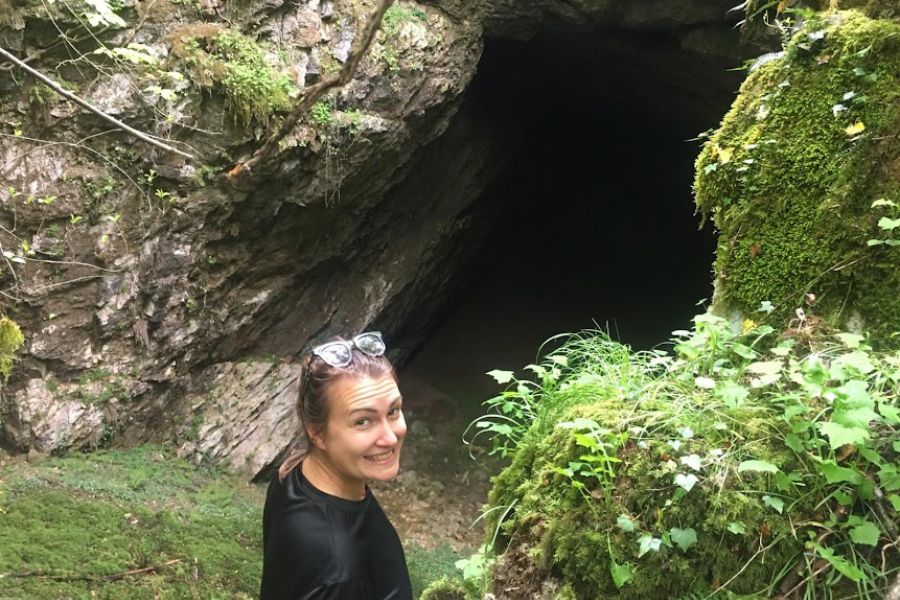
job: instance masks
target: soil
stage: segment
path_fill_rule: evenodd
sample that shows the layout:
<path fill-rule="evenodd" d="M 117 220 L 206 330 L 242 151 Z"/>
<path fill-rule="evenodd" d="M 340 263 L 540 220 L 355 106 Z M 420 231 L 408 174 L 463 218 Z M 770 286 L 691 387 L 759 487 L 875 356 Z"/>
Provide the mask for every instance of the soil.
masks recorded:
<path fill-rule="evenodd" d="M 446 406 L 428 411 L 405 411 L 409 428 L 402 451 L 400 475 L 392 482 L 373 482 L 370 486 L 406 546 L 414 544 L 429 550 L 447 544 L 457 551 L 475 551 L 484 539 L 483 526 L 479 518 L 490 487 L 490 478 L 499 471 L 499 463 L 480 449 L 473 449 L 462 442 L 462 434 L 469 420 L 458 413 L 447 419 Z"/>

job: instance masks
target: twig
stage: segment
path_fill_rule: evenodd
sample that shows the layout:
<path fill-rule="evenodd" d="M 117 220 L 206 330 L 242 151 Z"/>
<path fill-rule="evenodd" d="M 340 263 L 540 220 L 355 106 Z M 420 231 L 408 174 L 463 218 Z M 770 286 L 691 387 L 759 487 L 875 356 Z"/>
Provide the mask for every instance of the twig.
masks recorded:
<path fill-rule="evenodd" d="M 710 598 L 727 587 L 731 583 L 741 575 L 760 554 L 768 550 L 781 541 L 780 536 L 767 546 L 762 546 L 762 539 L 760 539 L 760 547 L 740 569 L 728 580 L 720 585 L 708 596 L 706 598 Z"/>
<path fill-rule="evenodd" d="M 8 577 L 13 578 L 23 578 L 30 577 L 60 581 L 74 581 L 78 580 L 95 582 L 106 581 L 117 581 L 129 576 L 138 575 L 146 573 L 154 573 L 162 568 L 182 561 L 179 559 L 173 559 L 157 565 L 142 568 L 134 569 L 120 573 L 102 576 L 78 575 L 51 575 L 41 570 L 36 570 L 17 573 L 12 573 L 0 574 L 0 578 Z"/>
<path fill-rule="evenodd" d="M 251 176 L 253 170 L 268 159 L 274 152 L 283 138 L 293 130 L 303 115 L 330 89 L 343 86 L 351 81 L 363 57 L 374 39 L 386 11 L 392 5 L 394 0 L 381 0 L 375 11 L 370 16 L 361 35 L 354 44 L 347 61 L 339 73 L 323 80 L 308 89 L 302 98 L 285 119 L 277 131 L 247 159 L 239 163 L 228 172 L 226 179 L 232 186 L 237 187 Z"/>
<path fill-rule="evenodd" d="M 116 127 L 145 142 L 163 150 L 174 153 L 193 161 L 197 160 L 194 156 L 158 141 L 145 133 L 131 127 L 100 110 L 85 100 L 66 90 L 47 76 L 31 67 L 5 49 L 0 46 L 0 55 L 14 63 L 33 77 L 37 78 L 54 91 L 69 100 L 79 105 L 112 124 Z"/>

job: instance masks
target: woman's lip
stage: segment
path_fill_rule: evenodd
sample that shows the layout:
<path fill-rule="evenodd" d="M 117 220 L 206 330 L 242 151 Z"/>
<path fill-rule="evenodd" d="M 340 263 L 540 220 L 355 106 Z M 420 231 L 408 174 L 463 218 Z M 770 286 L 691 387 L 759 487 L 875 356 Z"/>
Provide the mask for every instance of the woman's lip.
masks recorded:
<path fill-rule="evenodd" d="M 381 453 L 373 455 L 368 455 L 364 457 L 371 462 L 378 462 L 376 463 L 386 462 L 390 460 L 394 457 L 395 453 L 395 449 L 391 449 L 391 450 Z"/>

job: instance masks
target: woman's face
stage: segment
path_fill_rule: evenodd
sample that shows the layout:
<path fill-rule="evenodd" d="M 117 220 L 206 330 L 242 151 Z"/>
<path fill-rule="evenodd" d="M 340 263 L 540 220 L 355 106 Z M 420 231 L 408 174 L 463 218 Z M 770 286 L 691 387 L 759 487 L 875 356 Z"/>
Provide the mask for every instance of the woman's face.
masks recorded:
<path fill-rule="evenodd" d="M 391 375 L 375 379 L 364 377 L 344 377 L 334 382 L 328 391 L 329 399 L 329 415 L 324 435 L 319 438 L 316 445 L 323 453 L 337 475 L 347 483 L 357 483 L 369 480 L 390 480 L 398 475 L 401 446 L 407 429 L 401 409 L 402 399 L 395 380 Z"/>

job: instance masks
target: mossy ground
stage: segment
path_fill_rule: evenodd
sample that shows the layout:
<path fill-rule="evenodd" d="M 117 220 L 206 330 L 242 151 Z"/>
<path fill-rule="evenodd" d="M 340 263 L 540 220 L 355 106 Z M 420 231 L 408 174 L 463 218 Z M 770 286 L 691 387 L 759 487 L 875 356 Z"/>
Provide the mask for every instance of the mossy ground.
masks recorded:
<path fill-rule="evenodd" d="M 166 447 L 145 446 L 130 450 L 103 450 L 88 454 L 38 458 L 34 462 L 0 456 L 0 599 L 87 598 L 129 599 L 156 598 L 257 598 L 262 559 L 261 524 L 265 490 L 224 472 L 192 465 L 173 456 Z M 454 572 L 459 554 L 446 545 L 432 550 L 410 544 L 405 551 L 416 596 L 431 582 Z M 128 574 L 151 566 L 157 569 Z"/>
<path fill-rule="evenodd" d="M 762 301 L 773 302 L 776 316 L 787 322 L 808 293 L 815 294 L 817 311 L 835 324 L 844 324 L 856 313 L 875 336 L 884 340 L 900 327 L 900 247 L 868 247 L 867 241 L 880 235 L 876 222 L 884 215 L 870 206 L 876 199 L 900 200 L 900 148 L 895 140 L 900 130 L 900 24 L 886 20 L 873 20 L 852 11 L 811 16 L 788 43 L 783 56 L 756 68 L 745 81 L 738 99 L 697 159 L 696 199 L 699 209 L 712 217 L 720 233 L 716 264 L 718 304 L 755 317 Z"/>

